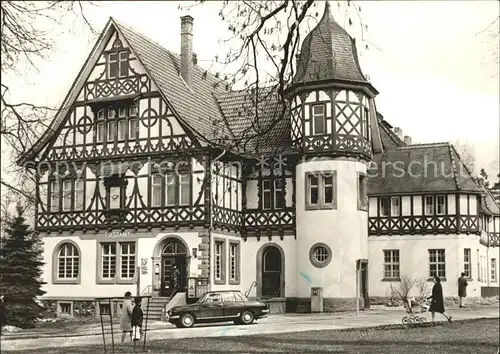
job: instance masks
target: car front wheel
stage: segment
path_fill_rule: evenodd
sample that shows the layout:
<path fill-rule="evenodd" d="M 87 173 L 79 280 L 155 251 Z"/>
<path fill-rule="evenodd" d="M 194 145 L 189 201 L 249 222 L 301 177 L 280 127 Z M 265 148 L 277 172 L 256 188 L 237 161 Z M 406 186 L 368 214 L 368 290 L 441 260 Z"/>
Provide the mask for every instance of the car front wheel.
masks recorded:
<path fill-rule="evenodd" d="M 252 311 L 245 311 L 241 314 L 240 318 L 240 322 L 243 324 L 248 325 L 254 322 L 255 317 Z"/>
<path fill-rule="evenodd" d="M 193 315 L 188 313 L 187 314 L 183 314 L 180 319 L 180 321 L 181 327 L 185 328 L 189 328 L 193 327 L 195 320 Z"/>

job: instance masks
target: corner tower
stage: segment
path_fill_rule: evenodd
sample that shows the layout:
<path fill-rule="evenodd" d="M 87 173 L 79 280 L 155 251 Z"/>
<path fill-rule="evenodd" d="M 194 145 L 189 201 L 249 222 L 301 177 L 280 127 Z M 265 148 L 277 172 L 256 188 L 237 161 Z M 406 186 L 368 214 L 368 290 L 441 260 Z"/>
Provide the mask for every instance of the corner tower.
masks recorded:
<path fill-rule="evenodd" d="M 324 307 L 355 306 L 356 292 L 360 292 L 360 298 L 368 297 L 368 244 L 366 166 L 374 152 L 380 152 L 381 146 L 376 117 L 374 98 L 378 93 L 362 72 L 359 63 L 354 39 L 334 20 L 327 1 L 323 16 L 319 23 L 305 38 L 298 58 L 296 74 L 288 91 L 291 104 L 292 143 L 301 153 L 302 157 L 296 168 L 297 265 L 298 269 L 297 294 L 298 298 L 310 298 L 312 287 L 323 287 Z"/>

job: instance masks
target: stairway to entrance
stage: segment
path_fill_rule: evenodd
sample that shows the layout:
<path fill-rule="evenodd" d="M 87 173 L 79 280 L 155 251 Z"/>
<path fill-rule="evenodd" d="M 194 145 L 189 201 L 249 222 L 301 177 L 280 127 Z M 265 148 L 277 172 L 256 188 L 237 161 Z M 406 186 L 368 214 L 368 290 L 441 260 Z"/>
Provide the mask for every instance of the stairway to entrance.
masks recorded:
<path fill-rule="evenodd" d="M 149 306 L 149 311 L 147 316 L 146 317 L 146 306 L 143 305 L 144 319 L 147 317 L 148 319 L 148 321 L 154 320 L 157 321 L 164 321 L 164 311 L 165 307 L 169 302 L 172 299 L 169 297 L 154 297 L 150 299 Z"/>

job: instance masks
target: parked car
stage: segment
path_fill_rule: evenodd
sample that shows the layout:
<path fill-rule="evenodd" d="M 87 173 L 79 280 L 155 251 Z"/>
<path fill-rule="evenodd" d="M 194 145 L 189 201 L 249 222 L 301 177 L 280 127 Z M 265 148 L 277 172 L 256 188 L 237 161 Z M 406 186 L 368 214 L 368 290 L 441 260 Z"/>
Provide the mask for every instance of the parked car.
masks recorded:
<path fill-rule="evenodd" d="M 204 294 L 196 303 L 174 307 L 167 312 L 167 321 L 173 324 L 177 327 L 188 328 L 192 327 L 196 323 L 207 323 L 233 321 L 236 324 L 251 324 L 256 320 L 268 316 L 269 312 L 269 308 L 265 303 L 255 300 L 250 300 L 239 291 L 212 291 Z"/>

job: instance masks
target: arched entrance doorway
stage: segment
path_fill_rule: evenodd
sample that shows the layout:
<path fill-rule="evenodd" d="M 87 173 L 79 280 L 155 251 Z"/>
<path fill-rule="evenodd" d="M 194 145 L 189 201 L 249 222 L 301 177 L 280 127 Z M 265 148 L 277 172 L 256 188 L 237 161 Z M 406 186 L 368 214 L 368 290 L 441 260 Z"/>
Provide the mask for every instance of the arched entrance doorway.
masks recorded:
<path fill-rule="evenodd" d="M 279 246 L 273 244 L 271 245 L 265 245 L 259 250 L 257 260 L 258 296 L 263 297 L 280 297 L 284 296 L 284 256 L 283 252 Z"/>
<path fill-rule="evenodd" d="M 187 251 L 185 245 L 179 240 L 175 238 L 168 238 L 166 241 L 164 246 L 161 251 L 161 262 L 160 273 L 161 285 L 159 293 L 160 296 L 171 296 L 175 290 L 182 291 L 187 287 Z M 178 275 L 178 289 L 174 289 L 174 283 L 173 279 L 174 271 L 174 265 L 179 270 Z"/>

